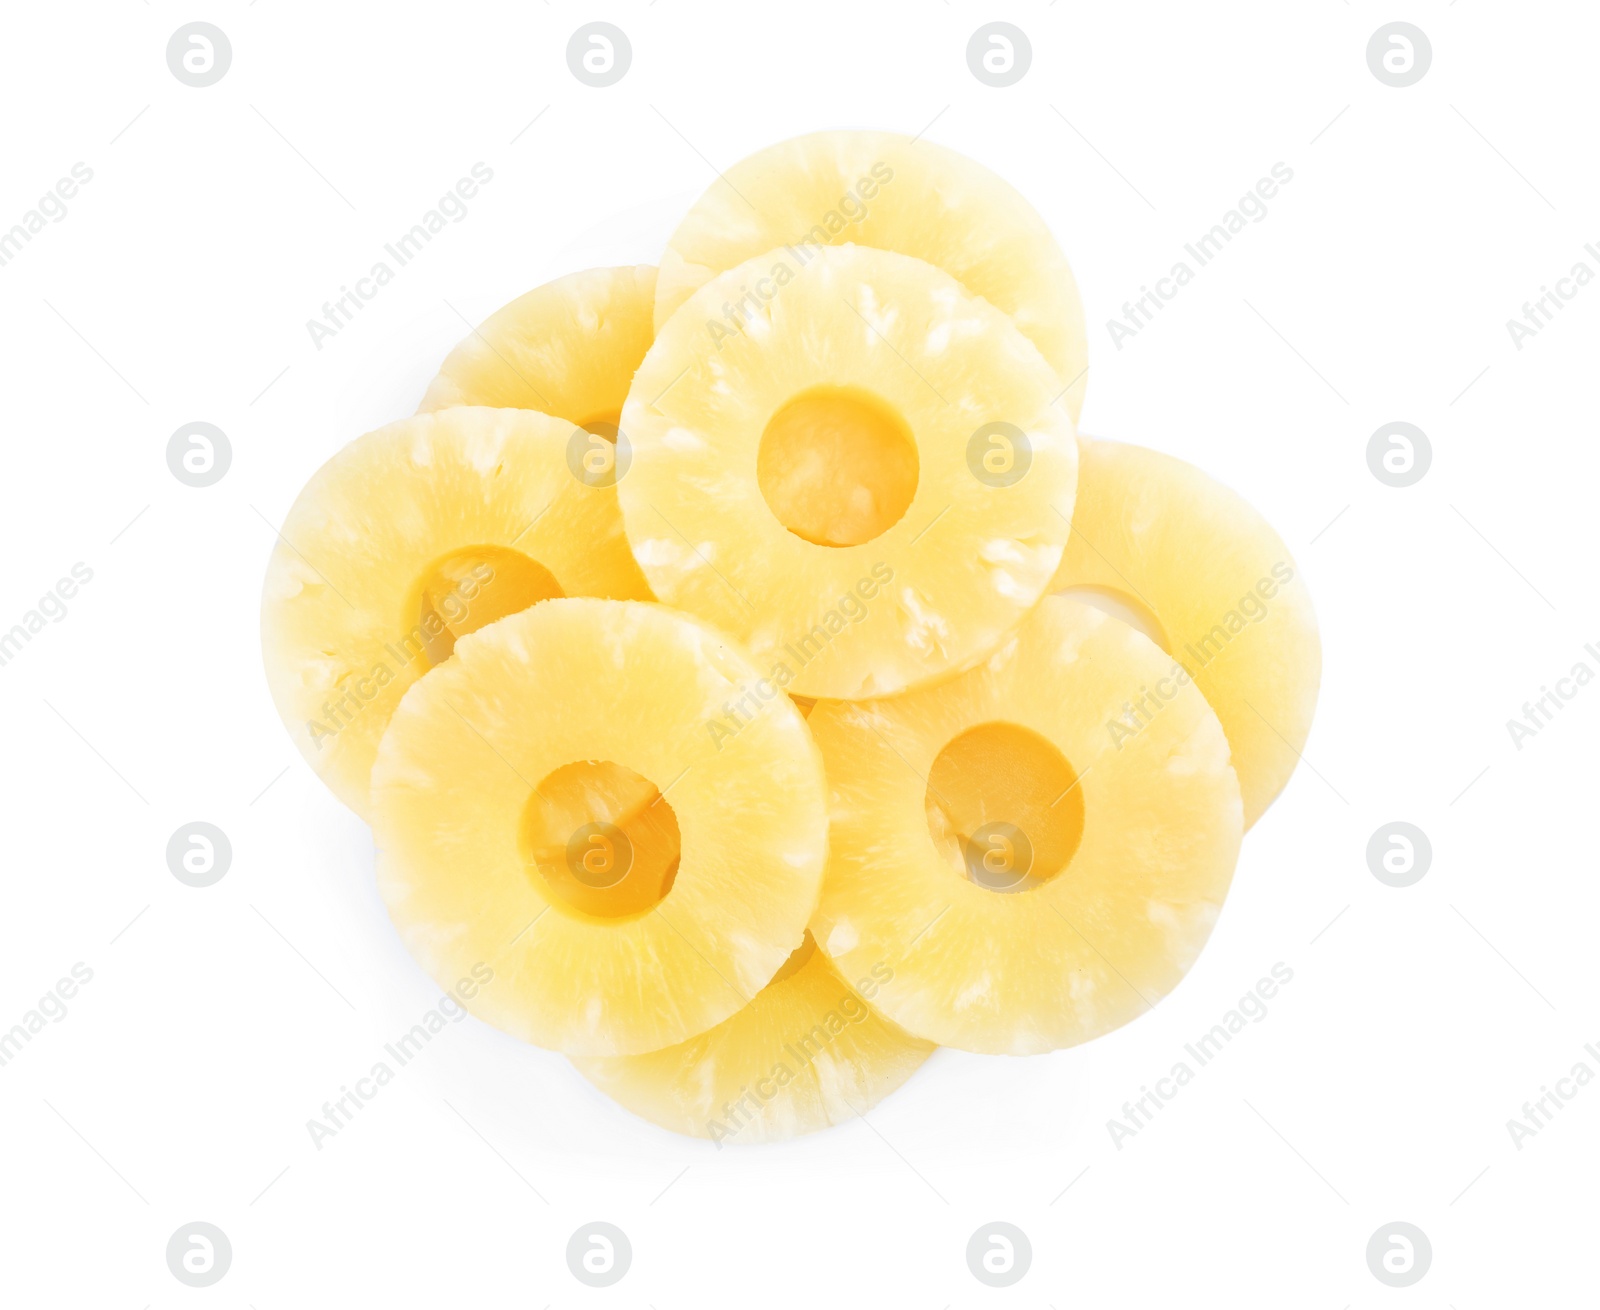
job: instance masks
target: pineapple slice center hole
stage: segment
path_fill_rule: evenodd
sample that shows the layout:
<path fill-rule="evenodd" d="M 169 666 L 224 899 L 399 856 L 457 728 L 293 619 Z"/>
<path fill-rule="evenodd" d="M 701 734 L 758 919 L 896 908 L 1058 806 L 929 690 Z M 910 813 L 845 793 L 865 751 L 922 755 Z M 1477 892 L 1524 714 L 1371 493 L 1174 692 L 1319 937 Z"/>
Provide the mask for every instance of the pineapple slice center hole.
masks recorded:
<path fill-rule="evenodd" d="M 501 618 L 521 611 L 542 600 L 565 596 L 560 584 L 547 568 L 517 550 L 497 546 L 474 546 L 455 551 L 436 561 L 424 574 L 418 589 L 418 599 L 411 612 L 419 614 L 423 649 L 431 668 L 451 657 L 456 640 Z"/>
<path fill-rule="evenodd" d="M 1033 891 L 1061 873 L 1069 864 L 1081 841 L 1084 818 L 1083 796 L 1076 771 L 1052 742 L 1032 730 L 1002 720 L 977 725 L 956 736 L 941 750 L 930 769 L 925 800 L 928 827 L 936 848 L 956 873 L 981 887 L 1000 893 Z"/>
<path fill-rule="evenodd" d="M 1089 585 L 1075 586 L 1060 588 L 1054 594 L 1069 597 L 1096 608 L 1140 632 L 1167 654 L 1171 654 L 1170 645 L 1163 624 L 1146 604 L 1134 595 L 1117 589 Z"/>
<path fill-rule="evenodd" d="M 834 547 L 859 545 L 880 536 L 904 516 L 918 487 L 919 461 L 915 439 L 903 417 L 882 399 L 858 387 L 817 386 L 797 394 L 778 408 L 766 425 L 757 454 L 757 483 L 769 508 L 788 531 L 813 544 Z"/>
<path fill-rule="evenodd" d="M 627 767 L 608 761 L 578 761 L 554 770 L 535 787 L 524 810 L 519 835 L 522 856 L 530 877 L 549 903 L 588 920 L 609 921 L 637 917 L 660 904 L 671 890 L 680 862 L 680 834 L 675 812 L 654 783 Z"/>

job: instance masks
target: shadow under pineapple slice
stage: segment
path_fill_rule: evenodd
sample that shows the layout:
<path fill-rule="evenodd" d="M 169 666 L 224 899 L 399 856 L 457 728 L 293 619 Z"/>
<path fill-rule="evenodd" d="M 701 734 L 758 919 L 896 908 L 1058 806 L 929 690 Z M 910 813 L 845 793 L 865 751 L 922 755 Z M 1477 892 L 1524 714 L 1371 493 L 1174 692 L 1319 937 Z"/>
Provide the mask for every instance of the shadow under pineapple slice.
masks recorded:
<path fill-rule="evenodd" d="M 980 666 L 932 688 L 870 703 L 819 702 L 808 721 L 826 762 L 832 806 L 829 866 L 812 932 L 847 977 L 884 960 L 893 971 L 873 999 L 885 1016 L 918 1037 L 978 1053 L 1027 1054 L 1073 1045 L 1115 1028 L 1145 1011 L 1177 984 L 1203 949 L 1230 884 L 1241 839 L 1241 804 L 1226 739 L 1213 712 L 1192 684 L 1173 683 L 1169 658 L 1136 630 L 1077 600 L 1047 596 L 1012 639 Z M 1160 682 L 1169 698 L 1136 732 L 1118 735 L 1128 703 Z"/>
<path fill-rule="evenodd" d="M 632 1056 L 574 1059 L 575 1066 L 592 1083 L 633 1113 L 671 1131 L 723 1143 L 773 1141 L 807 1133 L 863 1115 L 906 1081 L 935 1048 L 933 1044 L 910 1036 L 873 1010 L 863 996 L 873 995 L 887 966 L 879 965 L 851 987 L 809 934 L 769 984 L 746 1006 L 708 1032 L 662 1050 Z"/>
<path fill-rule="evenodd" d="M 346 805 L 366 817 L 371 766 L 389 717 L 409 686 L 450 655 L 457 637 L 549 597 L 571 595 L 643 600 L 651 595 L 624 538 L 614 485 L 606 478 L 589 478 L 570 460 L 572 425 L 527 410 L 457 407 L 402 420 L 352 441 L 313 475 L 290 509 L 269 562 L 262 597 L 262 646 L 268 681 L 279 714 L 311 767 Z"/>
<path fill-rule="evenodd" d="M 467 1005 L 480 1018 L 528 1042 L 574 1055 L 631 1055 L 680 1043 L 728 1019 L 755 997 L 799 944 L 817 900 L 827 844 L 826 796 L 820 757 L 799 712 L 778 694 L 729 735 L 709 729 L 762 675 L 726 637 L 693 618 L 650 603 L 554 598 L 462 638 L 453 658 L 413 685 L 393 715 L 372 775 L 372 811 L 380 890 L 403 941 L 420 964 L 445 987 L 486 963 L 496 975 Z"/>

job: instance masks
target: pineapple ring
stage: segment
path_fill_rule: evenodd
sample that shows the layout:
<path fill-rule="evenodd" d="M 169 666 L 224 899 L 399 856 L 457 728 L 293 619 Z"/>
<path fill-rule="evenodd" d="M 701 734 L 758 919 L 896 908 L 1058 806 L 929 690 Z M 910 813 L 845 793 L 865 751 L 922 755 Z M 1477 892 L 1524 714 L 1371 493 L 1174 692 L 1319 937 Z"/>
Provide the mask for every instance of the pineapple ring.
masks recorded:
<path fill-rule="evenodd" d="M 873 1011 L 862 997 L 873 995 L 879 982 L 866 976 L 855 989 L 845 982 L 807 932 L 801 946 L 750 1004 L 711 1030 L 673 1047 L 636 1056 L 579 1058 L 572 1061 L 586 1079 L 630 1111 L 670 1131 L 723 1143 L 773 1141 L 808 1133 L 865 1113 L 904 1083 L 935 1048 L 932 1043 L 913 1038 Z"/>
<path fill-rule="evenodd" d="M 1240 845 L 1241 805 L 1222 727 L 1195 687 L 1168 679 L 1170 661 L 1142 634 L 1069 597 L 1046 597 L 1014 638 L 982 665 L 934 688 L 866 704 L 821 701 L 808 720 L 828 768 L 832 810 L 830 863 L 812 932 L 846 978 L 870 975 L 875 965 L 893 971 L 873 1000 L 886 1017 L 916 1036 L 974 1052 L 1027 1054 L 1071 1046 L 1126 1023 L 1174 987 L 1201 951 L 1228 889 Z M 1011 785 L 1011 804 L 963 806 L 964 796 L 949 796 L 951 813 L 965 812 L 966 868 L 952 869 L 943 837 L 930 829 L 945 748 L 976 728 L 1000 726 L 1036 736 L 1066 760 L 1081 800 L 1081 832 L 1049 833 L 1050 802 Z M 1159 685 L 1165 702 L 1144 729 L 1119 741 L 1111 728 L 1142 689 Z M 1028 844 L 1069 856 L 1064 868 L 1029 869 Z"/>
<path fill-rule="evenodd" d="M 619 415 L 633 375 L 652 341 L 656 269 L 649 266 L 592 269 L 572 274 L 529 291 L 496 311 L 450 352 L 426 391 L 419 413 L 461 404 L 532 409 L 561 418 L 609 441 L 615 440 Z"/>
<path fill-rule="evenodd" d="M 797 250 L 848 243 L 901 252 L 930 262 L 1010 316 L 1056 371 L 1074 422 L 1081 412 L 1088 364 L 1087 330 L 1079 294 L 1069 265 L 1045 222 L 1013 187 L 975 161 L 934 143 L 885 132 L 823 131 L 776 144 L 738 162 L 709 187 L 681 222 L 664 253 L 656 289 L 655 323 L 658 330 L 704 283 L 761 253 L 788 245 Z"/>
<path fill-rule="evenodd" d="M 801 941 L 817 900 L 827 844 L 826 796 L 820 757 L 800 714 L 777 694 L 733 736 L 718 741 L 707 729 L 729 701 L 760 680 L 754 665 L 710 627 L 660 605 L 556 598 L 464 637 L 452 659 L 415 684 L 393 715 L 372 775 L 372 807 L 380 890 L 403 941 L 426 970 L 446 988 L 487 964 L 496 977 L 469 1004 L 477 1016 L 528 1042 L 578 1055 L 631 1055 L 682 1042 L 727 1019 L 758 994 Z M 620 918 L 590 914 L 561 896 L 540 872 L 521 838 L 527 810 L 545 780 L 577 761 L 602 760 L 638 774 L 669 796 L 682 854 L 664 899 Z"/>
<path fill-rule="evenodd" d="M 1077 448 L 1052 370 L 1006 316 L 927 263 L 890 252 L 846 245 L 820 248 L 801 266 L 776 250 L 711 282 L 663 329 L 638 371 L 623 414 L 633 465 L 618 485 L 628 535 L 640 565 L 661 600 L 699 615 L 741 640 L 773 682 L 791 694 L 849 699 L 892 694 L 970 665 L 1001 643 L 1043 593 L 1067 539 L 1076 479 Z M 803 500 L 790 482 L 769 501 L 761 461 L 774 422 L 796 400 L 821 394 L 854 396 L 852 413 L 890 414 L 912 434 L 917 470 L 909 502 L 880 536 L 850 545 L 822 545 L 779 517 Z M 722 304 L 749 282 L 773 293 L 744 331 L 710 334 Z M 849 414 L 839 424 L 872 438 Z"/>
<path fill-rule="evenodd" d="M 1284 542 L 1264 519 L 1236 493 L 1185 462 L 1135 445 L 1083 439 L 1080 456 L 1081 489 L 1071 538 L 1051 590 L 1099 590 L 1153 618 L 1157 639 L 1195 681 L 1215 711 L 1228 737 L 1249 828 L 1288 782 L 1309 734 L 1320 684 L 1321 654 L 1317 624 L 1309 593 Z"/>
<path fill-rule="evenodd" d="M 347 806 L 365 817 L 372 763 L 390 715 L 410 684 L 449 654 L 456 636 L 549 596 L 567 594 L 648 600 L 650 593 L 627 547 L 613 485 L 575 475 L 569 460 L 571 424 L 527 410 L 459 407 L 404 419 L 351 442 L 310 478 L 289 512 L 267 570 L 262 602 L 262 643 L 269 686 L 281 717 L 308 763 Z"/>

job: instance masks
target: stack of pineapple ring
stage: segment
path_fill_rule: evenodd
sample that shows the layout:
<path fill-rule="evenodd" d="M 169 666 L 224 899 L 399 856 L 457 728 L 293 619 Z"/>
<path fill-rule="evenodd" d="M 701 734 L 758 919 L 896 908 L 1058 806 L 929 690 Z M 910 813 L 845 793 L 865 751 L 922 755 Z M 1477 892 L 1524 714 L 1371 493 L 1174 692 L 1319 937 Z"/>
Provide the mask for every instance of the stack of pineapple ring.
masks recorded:
<path fill-rule="evenodd" d="M 1152 451 L 1076 435 L 1087 366 L 1084 318 L 1071 271 L 1044 222 L 1006 182 L 949 149 L 885 133 L 824 132 L 774 146 L 734 166 L 689 210 L 655 268 L 592 269 L 529 292 L 491 316 L 446 358 L 416 414 L 355 440 L 315 474 L 290 511 L 264 582 L 263 640 L 269 683 L 282 718 L 314 769 L 375 831 L 380 889 L 407 948 L 442 987 L 489 977 L 467 1003 L 479 1018 L 560 1053 L 616 1101 L 660 1126 L 720 1142 L 784 1138 L 862 1114 L 906 1080 L 938 1044 L 1005 1055 L 1050 1051 L 1088 1040 L 1137 1017 L 1176 985 L 1206 942 L 1229 886 L 1243 833 L 1285 785 L 1310 728 L 1321 668 L 1313 606 L 1284 543 L 1247 504 L 1191 466 Z"/>

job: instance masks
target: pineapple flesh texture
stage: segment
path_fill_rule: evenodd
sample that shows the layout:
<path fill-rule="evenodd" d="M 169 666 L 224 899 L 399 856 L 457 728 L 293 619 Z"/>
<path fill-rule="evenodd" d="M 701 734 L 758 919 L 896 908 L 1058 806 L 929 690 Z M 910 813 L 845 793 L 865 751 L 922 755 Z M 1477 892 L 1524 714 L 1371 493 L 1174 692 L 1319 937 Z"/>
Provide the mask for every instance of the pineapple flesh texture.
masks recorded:
<path fill-rule="evenodd" d="M 1179 982 L 1207 940 L 1231 880 L 1242 832 L 1239 793 L 1221 726 L 1194 686 L 1163 682 L 1166 702 L 1136 734 L 1112 732 L 1142 689 L 1168 677 L 1172 662 L 1140 633 L 1097 609 L 1066 597 L 1046 597 L 1016 636 L 982 665 L 931 689 L 869 703 L 819 702 L 809 721 L 828 770 L 831 800 L 830 863 L 812 933 L 843 975 L 857 978 L 880 966 L 893 972 L 873 1000 L 886 1017 L 922 1039 L 981 1053 L 1031 1054 L 1085 1042 L 1140 1015 Z"/>
<path fill-rule="evenodd" d="M 1013 187 L 975 161 L 934 143 L 885 132 L 825 131 L 770 146 L 736 164 L 711 185 L 680 223 L 662 258 L 656 293 L 655 320 L 658 329 L 706 282 L 761 253 L 787 246 L 803 251 L 814 245 L 856 244 L 905 253 L 933 264 L 1010 316 L 1054 368 L 1074 422 L 1081 411 L 1087 371 L 1087 332 L 1079 293 L 1069 265 L 1044 220 Z"/>
<path fill-rule="evenodd" d="M 1051 590 L 1068 593 L 1080 587 L 1112 594 L 1153 617 L 1166 651 L 1184 667 L 1207 698 L 1228 736 L 1248 829 L 1287 784 L 1310 732 L 1320 683 L 1322 650 L 1310 594 L 1287 547 L 1270 525 L 1240 496 L 1184 461 L 1135 445 L 1083 438 L 1080 465 L 1081 489 L 1070 542 Z"/>
<path fill-rule="evenodd" d="M 312 477 L 289 512 L 268 567 L 262 601 L 263 655 L 271 691 L 281 717 L 308 763 L 347 806 L 366 818 L 370 769 L 389 718 L 409 686 L 450 654 L 456 637 L 539 601 L 562 594 L 648 600 L 650 593 L 624 538 L 614 486 L 592 485 L 573 474 L 567 461 L 571 424 L 526 410 L 456 407 L 399 421 L 351 442 Z"/>
<path fill-rule="evenodd" d="M 785 1139 L 846 1121 L 865 1113 L 905 1082 L 934 1049 L 933 1044 L 911 1037 L 875 1012 L 860 994 L 876 988 L 875 978 L 861 979 L 859 989 L 846 983 L 808 933 L 799 949 L 752 1002 L 722 1024 L 686 1042 L 638 1056 L 575 1059 L 577 1069 L 606 1094 L 637 1115 L 673 1132 L 723 1142 L 751 1143 Z"/>
<path fill-rule="evenodd" d="M 462 638 L 452 658 L 415 684 L 394 714 L 374 768 L 372 810 L 380 891 L 407 949 L 447 989 L 485 964 L 495 977 L 467 1004 L 478 1017 L 526 1041 L 573 1055 L 631 1055 L 683 1042 L 731 1017 L 757 995 L 799 945 L 818 898 L 827 842 L 826 798 L 820 757 L 800 714 L 784 696 L 774 695 L 733 734 L 719 738 L 707 728 L 760 674 L 719 632 L 657 604 L 554 598 Z M 587 825 L 561 830 L 587 813 L 588 821 L 627 828 L 648 885 L 589 878 Z M 593 891 L 611 889 L 621 904 L 578 904 L 540 866 L 555 858 Z M 642 818 L 670 806 L 670 826 Z M 646 797 L 629 790 L 638 778 L 651 785 Z M 660 859 L 663 846 L 677 848 L 676 864 Z M 598 771 L 574 778 L 571 766 L 585 764 Z"/>
<path fill-rule="evenodd" d="M 619 414 L 634 373 L 652 341 L 656 270 L 648 265 L 585 270 L 536 288 L 499 309 L 454 348 L 425 392 L 419 413 L 462 404 L 533 409 L 560 418 L 607 440 L 615 440 Z"/>
<path fill-rule="evenodd" d="M 743 643 L 774 682 L 791 695 L 851 699 L 892 694 L 972 665 L 1001 643 L 1044 592 L 1067 538 L 1076 482 L 1077 446 L 1053 371 L 1007 317 L 927 262 L 865 246 L 820 248 L 803 266 L 774 251 L 706 285 L 661 332 L 638 372 L 623 415 L 633 464 L 617 486 L 633 551 L 658 598 L 717 624 Z M 717 332 L 723 304 L 757 281 L 775 292 L 738 331 Z M 835 481 L 814 487 L 812 474 L 832 468 Z M 774 264 L 787 264 L 788 278 L 771 278 Z"/>

